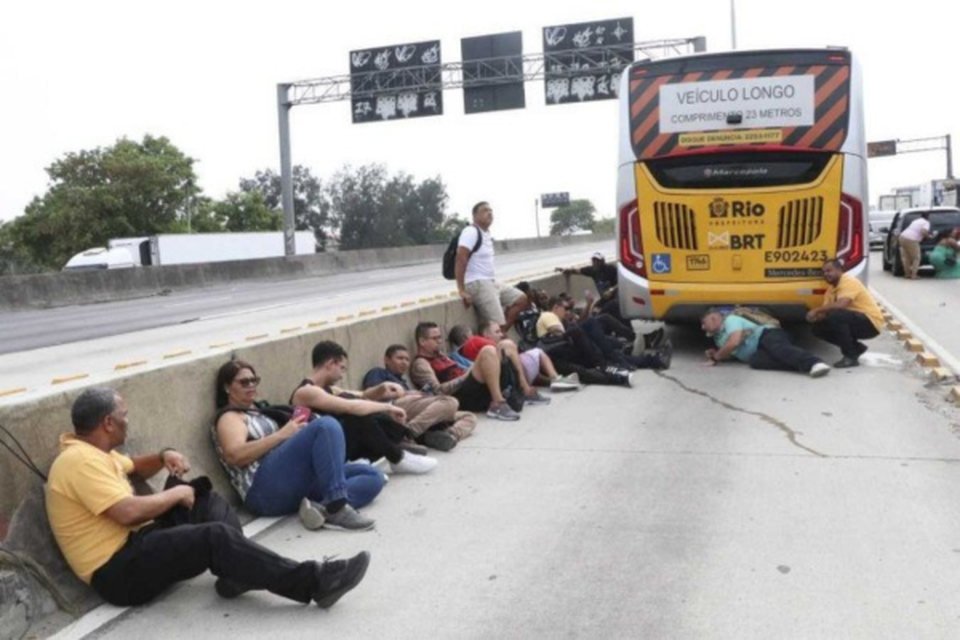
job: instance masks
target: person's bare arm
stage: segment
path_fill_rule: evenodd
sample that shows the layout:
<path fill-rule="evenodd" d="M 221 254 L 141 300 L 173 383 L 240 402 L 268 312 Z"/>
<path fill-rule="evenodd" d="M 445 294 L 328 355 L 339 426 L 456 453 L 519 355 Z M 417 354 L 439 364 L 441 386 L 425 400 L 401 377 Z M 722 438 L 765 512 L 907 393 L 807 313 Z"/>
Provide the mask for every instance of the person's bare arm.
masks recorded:
<path fill-rule="evenodd" d="M 393 418 L 401 422 L 405 420 L 405 412 L 398 407 L 386 403 L 360 399 L 347 399 L 328 393 L 320 387 L 307 385 L 300 388 L 295 392 L 293 399 L 295 405 L 302 405 L 323 413 L 338 415 L 346 415 L 365 416 L 380 413 L 390 413 Z"/>
<path fill-rule="evenodd" d="M 132 457 L 134 468 L 132 474 L 144 479 L 149 479 L 165 468 L 173 475 L 180 476 L 190 471 L 190 464 L 186 457 L 172 449 L 165 449 L 157 454 L 147 454 Z"/>
<path fill-rule="evenodd" d="M 223 414 L 218 421 L 216 427 L 216 435 L 225 460 L 230 466 L 244 467 L 259 459 L 268 452 L 301 430 L 305 421 L 294 419 L 275 432 L 263 438 L 248 441 L 248 433 L 244 413 L 231 411 Z"/>
<path fill-rule="evenodd" d="M 193 506 L 195 499 L 195 493 L 192 486 L 184 484 L 158 493 L 146 496 L 127 496 L 103 512 L 109 518 L 118 524 L 126 527 L 130 527 L 145 523 L 158 517 L 179 504 L 189 509 Z"/>
<path fill-rule="evenodd" d="M 724 345 L 713 353 L 713 361 L 720 362 L 729 359 L 740 345 L 744 339 L 743 330 L 733 332 L 729 335 L 728 339 Z"/>

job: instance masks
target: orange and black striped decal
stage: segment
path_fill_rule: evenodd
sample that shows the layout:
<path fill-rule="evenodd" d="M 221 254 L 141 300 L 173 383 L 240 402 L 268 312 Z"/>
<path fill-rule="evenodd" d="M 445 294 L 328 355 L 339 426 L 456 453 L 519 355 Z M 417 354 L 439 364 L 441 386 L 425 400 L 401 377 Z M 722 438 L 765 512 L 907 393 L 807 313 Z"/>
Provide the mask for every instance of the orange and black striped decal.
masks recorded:
<path fill-rule="evenodd" d="M 830 62 L 792 65 L 779 63 L 768 66 L 758 65 L 729 69 L 689 70 L 671 69 L 679 73 L 657 74 L 655 65 L 633 69 L 630 85 L 631 140 L 635 156 L 639 160 L 662 157 L 704 148 L 691 146 L 680 147 L 678 133 L 661 134 L 659 130 L 660 111 L 659 106 L 659 88 L 667 84 L 732 79 L 769 77 L 793 75 L 813 75 L 815 84 L 815 113 L 813 126 L 783 128 L 782 140 L 773 146 L 832 151 L 838 151 L 846 138 L 849 120 L 850 74 L 849 58 L 844 55 L 842 63 Z M 770 146 L 769 143 L 758 142 L 748 146 Z M 720 130 L 712 129 L 702 131 L 708 133 Z"/>

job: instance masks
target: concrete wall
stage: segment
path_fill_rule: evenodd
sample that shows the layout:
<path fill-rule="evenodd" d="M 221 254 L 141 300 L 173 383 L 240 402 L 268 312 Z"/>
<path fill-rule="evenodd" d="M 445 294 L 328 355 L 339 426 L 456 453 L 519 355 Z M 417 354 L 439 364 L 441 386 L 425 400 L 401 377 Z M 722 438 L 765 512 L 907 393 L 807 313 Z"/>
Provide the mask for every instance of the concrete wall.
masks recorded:
<path fill-rule="evenodd" d="M 225 495 L 234 496 L 212 448 L 210 430 L 214 413 L 214 390 L 216 371 L 230 356 L 222 353 L 168 365 L 159 369 L 121 375 L 110 383 L 126 400 L 130 411 L 129 452 L 136 453 L 159 451 L 162 447 L 172 446 L 189 456 L 195 475 L 208 475 Z M 335 340 L 345 347 L 350 357 L 348 385 L 357 388 L 364 373 L 371 367 L 381 365 L 383 352 L 390 343 L 401 343 L 414 347 L 413 330 L 418 321 L 430 320 L 448 328 L 458 323 L 476 325 L 473 310 L 465 310 L 459 299 L 373 316 L 369 318 L 256 343 L 236 349 L 232 354 L 253 364 L 262 378 L 261 397 L 276 403 L 286 403 L 292 390 L 309 370 L 311 348 L 320 340 Z M 69 409 L 82 387 L 0 407 L 0 423 L 10 430 L 40 467 L 46 471 L 58 451 L 58 435 L 71 430 Z M 8 517 L 35 482 L 34 476 L 0 449 L 0 517 Z M 580 291 L 593 287 L 592 281 L 582 276 L 552 276 L 532 282 L 552 294 L 563 290 Z"/>
<path fill-rule="evenodd" d="M 293 257 L 192 265 L 182 265 L 0 277 L 0 311 L 61 306 L 128 299 L 155 295 L 168 290 L 189 289 L 247 280 L 307 278 L 349 271 L 435 262 L 439 273 L 439 264 L 446 245 L 427 245 L 423 246 L 335 252 Z M 497 252 L 525 251 L 610 240 L 613 236 L 595 235 L 504 240 L 497 243 Z"/>

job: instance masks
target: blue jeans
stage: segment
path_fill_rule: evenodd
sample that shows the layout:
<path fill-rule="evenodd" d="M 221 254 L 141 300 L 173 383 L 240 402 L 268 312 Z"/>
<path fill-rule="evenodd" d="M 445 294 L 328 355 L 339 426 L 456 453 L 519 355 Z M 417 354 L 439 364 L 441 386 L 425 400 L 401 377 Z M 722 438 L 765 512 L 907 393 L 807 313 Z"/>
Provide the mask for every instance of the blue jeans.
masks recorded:
<path fill-rule="evenodd" d="M 245 506 L 254 514 L 260 516 L 280 516 L 296 512 L 303 497 L 325 504 L 344 499 L 353 507 L 358 508 L 370 503 L 380 492 L 384 484 L 383 473 L 366 464 L 345 463 L 345 447 L 343 433 L 339 423 L 331 417 L 321 417 L 313 420 L 292 437 L 263 456 L 245 500 Z"/>

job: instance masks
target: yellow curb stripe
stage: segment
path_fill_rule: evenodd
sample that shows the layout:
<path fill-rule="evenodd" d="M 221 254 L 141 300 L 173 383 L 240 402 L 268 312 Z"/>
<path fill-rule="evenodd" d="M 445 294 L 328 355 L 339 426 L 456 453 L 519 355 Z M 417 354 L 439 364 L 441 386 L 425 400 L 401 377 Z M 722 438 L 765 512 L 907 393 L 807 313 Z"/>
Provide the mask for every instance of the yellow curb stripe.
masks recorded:
<path fill-rule="evenodd" d="M 163 359 L 171 359 L 185 356 L 191 354 L 193 350 L 180 350 L 182 351 L 173 352 L 163 355 Z"/>
<path fill-rule="evenodd" d="M 316 328 L 328 325 L 330 321 L 326 320 L 321 320 L 323 321 L 312 322 L 308 324 L 308 328 Z"/>
<path fill-rule="evenodd" d="M 382 312 L 387 312 L 396 310 L 399 307 L 396 305 L 386 305 L 388 306 L 383 306 L 381 309 Z"/>
<path fill-rule="evenodd" d="M 283 334 L 287 334 L 296 332 L 301 330 L 303 328 L 299 326 L 295 327 L 290 327 L 282 329 L 281 329 L 280 333 Z"/>
<path fill-rule="evenodd" d="M 352 314 L 348 314 L 346 315 L 338 316 L 336 319 L 337 322 L 340 322 L 351 319 L 355 316 Z"/>
<path fill-rule="evenodd" d="M 210 349 L 216 349 L 225 347 L 234 344 L 233 340 L 228 342 L 216 343 L 208 345 Z"/>
<path fill-rule="evenodd" d="M 359 313 L 359 317 L 367 317 L 373 315 L 374 315 L 378 312 L 375 310 L 361 310 Z"/>
<path fill-rule="evenodd" d="M 18 394 L 26 392 L 28 390 L 24 387 L 16 387 L 18 388 L 13 388 L 0 391 L 0 397 L 4 397 Z"/>
<path fill-rule="evenodd" d="M 407 301 L 402 303 L 401 302 L 401 307 L 411 307 L 416 305 L 416 302 L 412 301 Z"/>
<path fill-rule="evenodd" d="M 956 375 L 949 369 L 941 366 L 942 367 L 936 367 L 932 369 L 931 374 L 934 379 L 939 382 L 947 380 L 956 379 Z"/>
<path fill-rule="evenodd" d="M 147 364 L 147 360 L 138 360 L 133 362 L 121 363 L 115 365 L 114 370 L 119 371 Z"/>
<path fill-rule="evenodd" d="M 906 349 L 911 352 L 916 353 L 920 353 L 924 351 L 924 348 L 921 342 L 918 340 L 912 338 L 905 340 L 904 344 Z"/>
<path fill-rule="evenodd" d="M 917 355 L 916 359 L 917 363 L 924 367 L 932 368 L 935 367 L 939 367 L 940 363 L 937 357 L 932 354 L 928 352 L 922 352 Z"/>
<path fill-rule="evenodd" d="M 78 380 L 83 379 L 89 377 L 89 373 L 81 373 L 68 376 L 53 378 L 51 382 L 52 385 L 56 385 Z"/>
<path fill-rule="evenodd" d="M 248 336 L 244 339 L 249 342 L 250 341 L 254 341 L 264 339 L 266 338 L 270 335 L 266 333 L 262 334 L 260 334 L 249 336 Z"/>

